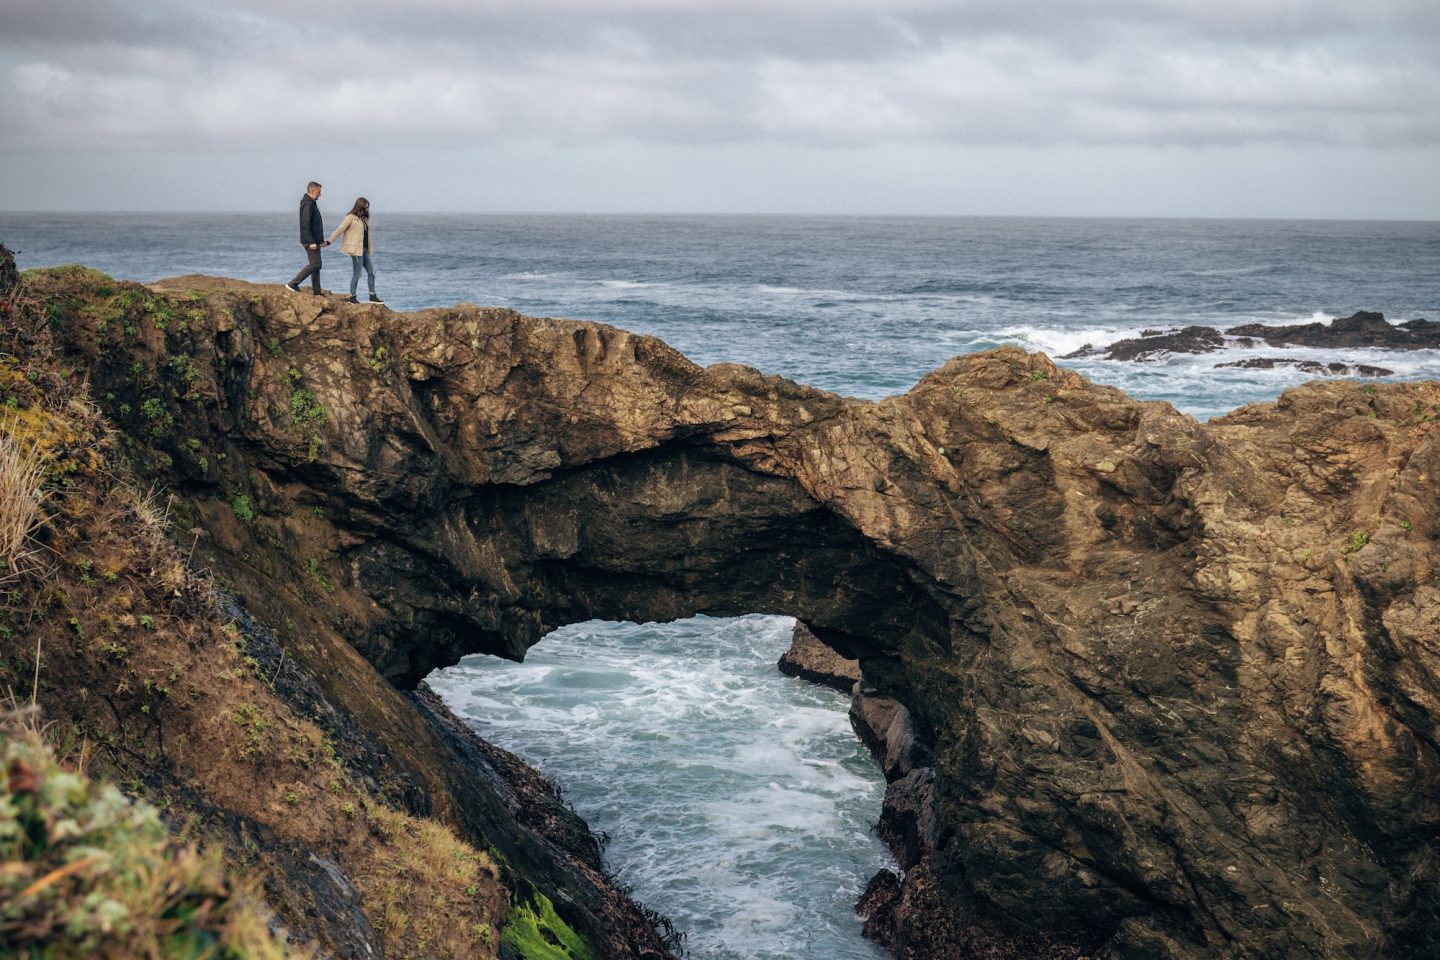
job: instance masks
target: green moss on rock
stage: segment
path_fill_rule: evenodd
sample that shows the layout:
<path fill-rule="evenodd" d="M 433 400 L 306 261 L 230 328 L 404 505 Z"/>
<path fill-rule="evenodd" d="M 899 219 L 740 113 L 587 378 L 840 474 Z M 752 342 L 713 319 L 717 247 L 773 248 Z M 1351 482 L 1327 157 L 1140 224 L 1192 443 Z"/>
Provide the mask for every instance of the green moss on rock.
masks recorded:
<path fill-rule="evenodd" d="M 525 960 L 595 960 L 595 953 L 586 939 L 576 932 L 557 915 L 551 901 L 539 891 L 532 891 L 533 899 L 515 904 L 508 913 L 501 935 L 501 944 Z"/>

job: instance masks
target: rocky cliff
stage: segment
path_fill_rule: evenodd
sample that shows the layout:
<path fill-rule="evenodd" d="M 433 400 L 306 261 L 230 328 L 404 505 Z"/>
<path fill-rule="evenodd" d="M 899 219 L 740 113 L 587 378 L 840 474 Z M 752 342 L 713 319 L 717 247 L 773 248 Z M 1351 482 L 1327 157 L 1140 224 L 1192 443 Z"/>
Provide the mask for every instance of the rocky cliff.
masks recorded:
<path fill-rule="evenodd" d="M 929 959 L 979 950 L 1129 957 L 1424 957 L 1439 954 L 1436 751 L 1440 616 L 1437 562 L 1440 384 L 1315 383 L 1203 425 L 1161 403 L 1136 401 L 1013 348 L 954 359 L 903 395 L 874 403 L 850 400 L 737 366 L 698 367 L 659 341 L 604 326 L 466 306 L 404 314 L 207 277 L 176 278 L 144 291 L 75 271 L 32 276 L 65 351 L 141 462 L 179 495 L 197 553 L 276 634 L 278 648 L 369 736 L 389 744 L 394 772 L 478 839 L 509 829 L 466 804 L 464 776 L 409 691 L 431 670 L 472 651 L 517 658 L 555 626 L 591 618 L 645 620 L 763 611 L 793 615 L 843 655 L 860 659 L 865 694 L 892 702 L 884 732 L 903 734 L 889 764 L 891 838 L 909 869 L 885 901 L 894 952 Z"/>

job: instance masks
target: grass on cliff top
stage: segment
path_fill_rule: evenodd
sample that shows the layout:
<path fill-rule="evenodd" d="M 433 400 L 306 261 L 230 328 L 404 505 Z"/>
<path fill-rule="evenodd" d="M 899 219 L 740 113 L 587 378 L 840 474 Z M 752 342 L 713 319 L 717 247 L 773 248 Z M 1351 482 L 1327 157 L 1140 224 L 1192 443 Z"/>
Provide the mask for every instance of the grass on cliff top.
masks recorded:
<path fill-rule="evenodd" d="M 293 955 L 269 932 L 269 917 L 252 888 L 230 876 L 216 851 L 200 854 L 193 844 L 176 843 L 151 805 L 126 798 L 115 786 L 98 782 L 59 763 L 37 729 L 9 708 L 0 720 L 0 931 L 5 955 L 45 960 L 87 956 L 102 958 L 155 958 L 159 960 L 279 960 Z"/>
<path fill-rule="evenodd" d="M 508 897 L 490 860 L 441 823 L 397 811 L 376 785 L 350 772 L 319 725 L 275 693 L 273 675 L 251 655 L 244 633 L 220 612 L 210 580 L 191 570 L 172 539 L 167 494 L 140 489 L 114 430 L 50 341 L 52 324 L 70 322 L 87 304 L 76 291 L 98 285 L 95 296 L 115 296 L 105 276 L 76 268 L 76 288 L 39 291 L 34 299 L 0 300 L 9 321 L 0 326 L 0 482 L 0 499 L 14 508 L 16 561 L 0 571 L 0 689 L 32 690 L 47 720 L 46 735 L 62 757 L 84 755 L 88 776 L 115 784 L 164 811 L 164 822 L 197 836 L 206 848 L 224 851 L 238 872 L 266 880 L 270 904 L 298 937 L 316 936 L 310 891 L 286 873 L 286 858 L 308 849 L 335 861 L 360 890 L 360 906 L 393 958 L 493 957 Z M 87 951 L 103 957 L 268 957 L 264 953 L 225 952 L 154 953 L 133 945 L 88 949 L 44 940 L 99 905 L 78 882 L 93 873 L 89 865 L 46 886 L 55 899 L 43 935 L 27 948 L 34 959 L 68 957 Z M 231 814 L 272 831 L 281 856 L 233 825 Z M 156 295 L 155 309 L 175 317 L 184 305 Z M 16 941 L 17 932 L 0 928 L 0 956 Z M 61 851 L 62 866 L 90 855 Z M 62 269 L 45 276 L 53 287 L 66 277 Z M 162 871 L 148 875 L 157 883 L 175 886 Z M 4 450 L 12 453 L 16 468 L 5 473 Z M 7 876 L 40 876 L 9 866 Z M 0 894 L 0 912 L 14 906 Z"/>

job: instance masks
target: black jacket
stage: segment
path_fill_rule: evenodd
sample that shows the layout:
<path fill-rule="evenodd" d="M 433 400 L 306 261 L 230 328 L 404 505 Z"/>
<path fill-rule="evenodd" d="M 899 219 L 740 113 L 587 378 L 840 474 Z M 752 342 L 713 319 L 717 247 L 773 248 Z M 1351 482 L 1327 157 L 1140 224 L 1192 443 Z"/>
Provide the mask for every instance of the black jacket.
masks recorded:
<path fill-rule="evenodd" d="M 299 212 L 300 237 L 302 245 L 323 244 L 325 237 L 322 218 L 315 200 L 307 194 L 301 197 Z"/>

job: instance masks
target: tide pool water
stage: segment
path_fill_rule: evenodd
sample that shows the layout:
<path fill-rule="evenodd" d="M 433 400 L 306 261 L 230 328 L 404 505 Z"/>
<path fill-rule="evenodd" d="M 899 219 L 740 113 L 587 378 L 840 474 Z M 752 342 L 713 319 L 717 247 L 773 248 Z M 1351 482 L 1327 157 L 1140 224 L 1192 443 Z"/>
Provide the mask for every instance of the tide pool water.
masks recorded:
<path fill-rule="evenodd" d="M 1295 324 L 1375 309 L 1394 321 L 1440 318 L 1440 224 L 1431 222 L 898 218 L 391 215 L 373 195 L 379 291 L 397 311 L 470 302 L 600 321 L 660 337 L 699 363 L 739 362 L 847 395 L 871 399 L 902 392 L 953 355 L 1011 344 L 1057 356 L 1152 330 L 1190 325 Z M 884 784 L 848 730 L 845 697 L 778 675 L 773 664 L 788 643 L 788 619 L 750 617 L 663 625 L 580 624 L 552 633 L 519 665 L 470 658 L 430 681 L 482 734 L 528 758 L 558 780 L 594 828 L 610 834 L 608 861 L 638 897 L 685 929 L 696 960 L 876 958 L 880 952 L 860 939 L 850 906 L 886 856 L 871 834 Z M 202 272 L 279 285 L 303 264 L 295 214 L 59 215 L 0 213 L 0 235 L 23 268 L 78 262 L 133 281 Z M 1215 369 L 1218 363 L 1255 356 L 1348 361 L 1391 368 L 1399 379 L 1440 378 L 1440 352 L 1322 351 L 1263 347 L 1139 364 L 1092 358 L 1059 362 L 1141 399 L 1160 399 L 1202 419 L 1270 398 L 1310 377 L 1294 369 Z M 332 291 L 348 288 L 350 261 L 330 248 L 322 278 Z M 347 205 L 337 199 L 320 204 L 332 228 Z"/>
<path fill-rule="evenodd" d="M 481 734 L 522 755 L 562 784 L 575 810 L 610 837 L 606 856 L 636 899 L 666 914 L 686 935 L 690 956 L 710 960 L 879 960 L 885 953 L 861 938 L 853 907 L 870 876 L 891 860 L 870 830 L 880 814 L 885 782 L 847 724 L 845 694 L 779 674 L 774 665 L 789 644 L 793 619 L 751 615 L 733 619 L 696 618 L 665 625 L 586 623 L 559 629 L 531 650 L 524 665 L 478 656 L 432 675 L 427 681 L 459 715 L 470 720 Z"/>

